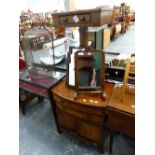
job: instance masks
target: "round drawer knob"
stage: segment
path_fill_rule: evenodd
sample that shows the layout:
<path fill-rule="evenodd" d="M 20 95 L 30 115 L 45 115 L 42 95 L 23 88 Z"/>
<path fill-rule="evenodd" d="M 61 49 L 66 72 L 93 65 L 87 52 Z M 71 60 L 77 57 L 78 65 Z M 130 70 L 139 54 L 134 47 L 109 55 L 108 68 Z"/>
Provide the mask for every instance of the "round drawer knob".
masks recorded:
<path fill-rule="evenodd" d="M 118 75 L 118 71 L 115 71 L 115 75 Z"/>

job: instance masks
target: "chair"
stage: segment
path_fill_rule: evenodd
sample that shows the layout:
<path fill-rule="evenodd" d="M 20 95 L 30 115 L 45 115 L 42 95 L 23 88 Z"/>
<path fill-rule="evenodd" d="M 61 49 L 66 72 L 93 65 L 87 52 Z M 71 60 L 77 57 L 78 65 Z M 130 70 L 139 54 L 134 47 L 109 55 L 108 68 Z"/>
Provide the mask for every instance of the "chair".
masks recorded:
<path fill-rule="evenodd" d="M 123 83 L 122 92 L 122 96 L 121 101 L 124 102 L 125 97 L 126 93 L 131 94 L 133 94 L 134 96 L 135 92 L 135 64 L 132 59 L 134 58 L 130 56 L 127 60 L 125 71 L 125 73 Z"/>

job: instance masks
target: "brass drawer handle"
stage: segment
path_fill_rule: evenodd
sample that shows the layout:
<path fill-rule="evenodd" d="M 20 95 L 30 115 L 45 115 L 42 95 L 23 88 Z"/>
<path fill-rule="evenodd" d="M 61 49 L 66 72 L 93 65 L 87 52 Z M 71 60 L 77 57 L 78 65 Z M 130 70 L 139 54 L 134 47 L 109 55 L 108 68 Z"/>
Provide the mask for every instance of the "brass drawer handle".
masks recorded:
<path fill-rule="evenodd" d="M 79 19 L 82 21 L 85 21 L 86 19 L 87 18 L 83 17 Z"/>

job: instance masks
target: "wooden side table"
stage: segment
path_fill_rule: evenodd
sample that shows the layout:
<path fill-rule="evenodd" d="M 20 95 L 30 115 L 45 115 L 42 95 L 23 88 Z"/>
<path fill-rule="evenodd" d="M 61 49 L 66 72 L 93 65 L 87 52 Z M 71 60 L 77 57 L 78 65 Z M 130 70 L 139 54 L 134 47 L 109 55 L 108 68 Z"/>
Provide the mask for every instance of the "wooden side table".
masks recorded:
<path fill-rule="evenodd" d="M 53 98 L 55 102 L 56 108 L 56 112 L 58 124 L 61 132 L 65 129 L 69 130 L 74 132 L 79 136 L 97 144 L 97 146 L 100 152 L 103 152 L 104 135 L 105 115 L 105 110 L 107 106 L 110 95 L 114 86 L 113 84 L 106 83 L 105 85 L 105 89 L 107 96 L 108 97 L 104 100 L 99 96 L 95 94 L 84 94 L 79 97 L 75 100 L 74 101 L 74 96 L 75 90 L 70 88 L 65 87 L 65 81 L 61 81 L 61 82 L 51 89 L 52 95 L 53 93 Z"/>
<path fill-rule="evenodd" d="M 121 101 L 121 95 L 122 87 L 115 86 L 115 88 L 114 88 L 111 96 L 108 103 L 108 119 L 107 126 L 110 130 L 111 132 L 110 137 L 109 148 L 109 152 L 112 153 L 112 149 L 114 133 L 117 131 L 121 132 L 130 137 L 134 139 L 135 135 L 135 100 L 134 95 L 126 94 L 125 99 L 123 104 Z"/>
<path fill-rule="evenodd" d="M 54 13 L 52 14 L 53 18 L 53 22 L 55 27 L 79 27 L 80 37 L 80 47 L 88 47 L 88 27 L 101 26 L 105 24 L 111 24 L 112 22 L 112 18 L 113 12 L 112 14 L 112 9 L 106 8 L 95 8 L 97 9 L 80 10 L 76 11 L 64 12 L 58 13 Z"/>

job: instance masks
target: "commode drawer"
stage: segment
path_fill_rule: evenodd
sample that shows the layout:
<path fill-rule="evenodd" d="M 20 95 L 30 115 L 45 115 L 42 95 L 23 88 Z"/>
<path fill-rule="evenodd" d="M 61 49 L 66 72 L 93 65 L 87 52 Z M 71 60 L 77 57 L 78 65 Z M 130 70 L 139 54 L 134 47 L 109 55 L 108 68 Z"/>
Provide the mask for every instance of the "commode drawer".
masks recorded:
<path fill-rule="evenodd" d="M 55 101 L 67 107 L 70 109 L 71 109 L 82 112 L 89 114 L 100 116 L 102 117 L 104 113 L 104 109 L 100 108 L 93 107 L 87 106 L 80 104 L 70 101 L 66 100 L 65 99 L 60 97 L 56 95 L 53 96 L 53 97 Z"/>
<path fill-rule="evenodd" d="M 102 124 L 103 121 L 102 120 L 99 116 L 97 116 L 89 114 L 74 110 L 75 109 L 72 109 L 65 105 L 61 103 L 57 102 L 56 103 L 56 107 L 64 112 L 69 115 L 73 116 L 77 118 L 86 120 L 95 122 L 96 123 Z"/>

